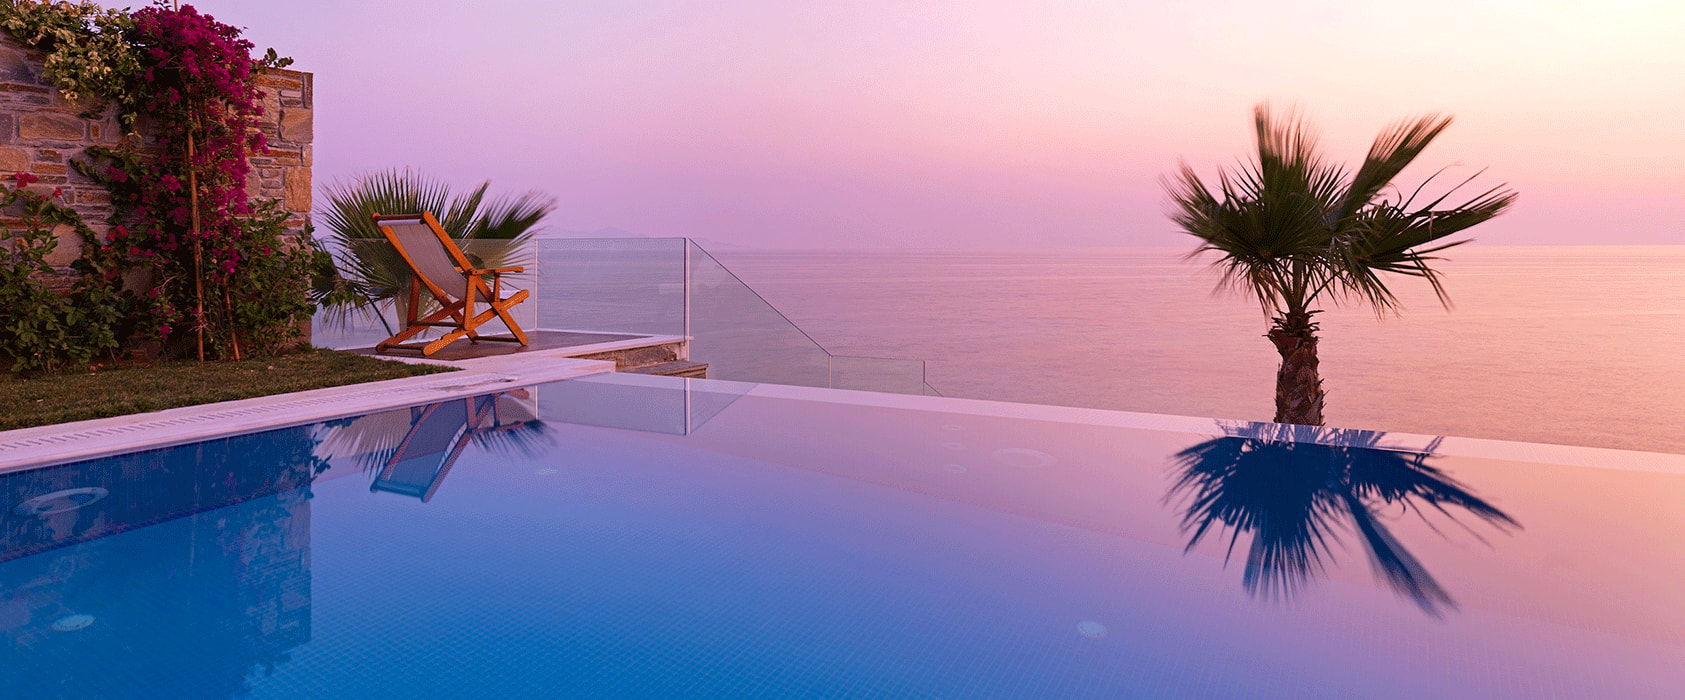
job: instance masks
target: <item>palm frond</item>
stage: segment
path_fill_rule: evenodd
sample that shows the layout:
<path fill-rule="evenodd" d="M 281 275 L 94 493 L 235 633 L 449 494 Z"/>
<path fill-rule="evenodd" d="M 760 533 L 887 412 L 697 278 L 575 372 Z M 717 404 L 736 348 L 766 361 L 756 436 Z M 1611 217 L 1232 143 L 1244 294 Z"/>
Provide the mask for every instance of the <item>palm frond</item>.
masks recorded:
<path fill-rule="evenodd" d="M 1432 262 L 1443 259 L 1434 254 L 1471 241 L 1467 239 L 1450 241 L 1446 239 L 1501 214 L 1514 204 L 1517 194 L 1497 186 L 1468 201 L 1447 209 L 1436 208 L 1450 196 L 1450 192 L 1419 208 L 1407 211 L 1403 206 L 1384 203 L 1368 207 L 1351 223 L 1350 232 L 1334 259 L 1343 282 L 1340 292 L 1360 299 L 1371 306 L 1377 314 L 1396 309 L 1396 299 L 1381 277 L 1382 273 L 1421 278 L 1430 284 L 1441 304 L 1448 308 L 1451 304 Z"/>
<path fill-rule="evenodd" d="M 342 323 L 355 316 L 378 315 L 381 307 L 407 302 L 413 272 L 372 222 L 372 215 L 434 212 L 441 224 L 463 246 L 477 238 L 501 241 L 494 249 L 476 248 L 480 262 L 492 268 L 519 263 L 520 250 L 542 219 L 554 210 L 553 200 L 536 193 L 527 193 L 511 199 L 487 200 L 489 181 L 464 192 L 454 193 L 448 184 L 407 169 L 392 169 L 365 174 L 352 180 L 333 183 L 324 188 L 326 203 L 319 216 L 329 233 L 326 238 L 344 287 L 357 290 L 357 295 L 324 295 L 322 305 L 329 323 Z"/>
<path fill-rule="evenodd" d="M 1402 121 L 1391 126 L 1377 137 L 1364 161 L 1346 188 L 1338 209 L 1338 215 L 1342 218 L 1353 216 L 1372 203 L 1377 195 L 1403 170 L 1442 132 L 1452 123 L 1452 117 L 1445 115 L 1430 114 L 1413 120 Z"/>
<path fill-rule="evenodd" d="M 1325 293 L 1337 303 L 1354 299 L 1373 307 L 1377 314 L 1397 309 L 1397 299 L 1385 281 L 1388 274 L 1424 278 L 1447 307 L 1450 301 L 1432 264 L 1436 253 L 1465 242 L 1444 239 L 1501 214 L 1515 201 L 1515 193 L 1499 185 L 1453 208 L 1439 208 L 1468 180 L 1423 206 L 1414 203 L 1421 190 L 1398 203 L 1379 199 L 1381 193 L 1452 121 L 1448 115 L 1430 115 L 1395 123 L 1378 136 L 1360 167 L 1348 177 L 1343 169 L 1322 160 L 1316 134 L 1296 111 L 1276 116 L 1266 102 L 1254 108 L 1256 158 L 1234 169 L 1219 169 L 1216 189 L 1207 186 L 1186 163 L 1162 183 L 1171 202 L 1170 218 L 1183 231 L 1201 240 L 1189 258 L 1214 253 L 1220 288 L 1239 291 L 1257 300 L 1267 315 L 1287 311 L 1308 311 Z"/>

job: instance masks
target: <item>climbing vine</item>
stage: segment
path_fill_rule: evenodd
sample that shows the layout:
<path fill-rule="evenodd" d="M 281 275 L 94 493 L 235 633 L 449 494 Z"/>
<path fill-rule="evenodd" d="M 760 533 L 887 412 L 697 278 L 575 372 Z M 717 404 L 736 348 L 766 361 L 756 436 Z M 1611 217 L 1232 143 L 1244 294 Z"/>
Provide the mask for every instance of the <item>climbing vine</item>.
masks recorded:
<path fill-rule="evenodd" d="M 173 352 L 209 358 L 237 358 L 253 352 L 271 352 L 298 338 L 298 325 L 310 315 L 305 286 L 314 252 L 286 241 L 285 216 L 273 202 L 254 202 L 247 197 L 248 156 L 267 151 L 258 126 L 262 95 L 253 79 L 263 71 L 291 63 L 271 50 L 261 59 L 251 59 L 252 44 L 240 37 L 240 31 L 186 5 L 176 9 L 162 2 L 135 12 L 105 10 L 91 3 L 16 2 L 0 6 L 0 27 L 46 54 L 47 77 L 72 101 L 97 97 L 115 102 L 127 135 L 117 148 L 90 147 L 73 168 L 110 190 L 117 213 L 106 244 L 120 251 L 125 264 L 148 271 L 149 287 L 133 297 L 140 331 L 151 334 Z"/>
<path fill-rule="evenodd" d="M 57 189 L 50 196 L 27 188 L 36 181 L 31 173 L 13 173 L 11 189 L 0 186 L 0 209 L 11 215 L 17 223 L 0 228 L 0 316 L 0 358 L 10 363 L 12 372 L 52 371 L 75 365 L 85 365 L 98 354 L 114 352 L 118 347 L 117 335 L 123 304 L 116 290 L 120 284 L 118 256 L 96 236 L 75 211 L 62 204 Z M 75 265 L 83 277 L 65 294 L 49 288 L 42 280 L 55 272 L 47 260 L 61 242 L 55 230 L 67 225 L 80 237 L 84 252 Z"/>
<path fill-rule="evenodd" d="M 120 98 L 127 95 L 129 83 L 141 70 L 139 52 L 129 43 L 126 33 L 133 25 L 133 17 L 125 10 L 106 9 L 92 2 L 11 2 L 0 5 L 0 26 L 24 43 L 45 50 L 45 77 L 58 86 L 67 100 L 76 103 L 87 97 Z M 126 104 L 123 111 L 125 124 L 133 121 L 133 109 Z"/>

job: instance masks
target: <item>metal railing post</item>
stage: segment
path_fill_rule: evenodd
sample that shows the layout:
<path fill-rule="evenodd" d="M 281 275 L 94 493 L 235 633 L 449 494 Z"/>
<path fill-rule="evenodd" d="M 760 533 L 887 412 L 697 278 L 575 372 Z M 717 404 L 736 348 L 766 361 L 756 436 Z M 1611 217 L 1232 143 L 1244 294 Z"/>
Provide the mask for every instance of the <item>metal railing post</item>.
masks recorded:
<path fill-rule="evenodd" d="M 682 299 L 683 311 L 683 335 L 687 338 L 691 337 L 691 289 L 692 285 L 691 274 L 691 241 L 687 238 L 682 238 L 683 248 L 682 263 L 684 268 L 682 273 L 683 289 Z M 686 345 L 688 354 L 688 339 Z"/>

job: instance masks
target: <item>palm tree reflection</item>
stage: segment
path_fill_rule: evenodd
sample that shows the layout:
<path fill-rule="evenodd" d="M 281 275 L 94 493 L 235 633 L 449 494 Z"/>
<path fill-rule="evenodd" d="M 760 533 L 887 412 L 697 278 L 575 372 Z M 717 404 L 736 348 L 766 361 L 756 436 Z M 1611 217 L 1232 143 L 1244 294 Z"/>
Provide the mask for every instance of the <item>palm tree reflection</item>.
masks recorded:
<path fill-rule="evenodd" d="M 1462 526 L 1452 508 L 1461 508 L 1503 531 L 1520 528 L 1516 521 L 1427 462 L 1440 442 L 1437 438 L 1422 452 L 1400 452 L 1377 448 L 1382 433 L 1273 425 L 1247 429 L 1243 438 L 1237 425 L 1230 427 L 1231 435 L 1197 444 L 1174 455 L 1177 477 L 1166 498 L 1187 500 L 1181 526 L 1189 534 L 1188 551 L 1217 526 L 1230 530 L 1229 556 L 1243 532 L 1251 536 L 1243 582 L 1250 595 L 1290 600 L 1331 562 L 1341 528 L 1355 529 L 1379 578 L 1400 595 L 1412 600 L 1426 613 L 1437 616 L 1457 606 L 1451 596 L 1385 526 L 1386 511 L 1412 512 L 1433 527 L 1424 505 Z"/>

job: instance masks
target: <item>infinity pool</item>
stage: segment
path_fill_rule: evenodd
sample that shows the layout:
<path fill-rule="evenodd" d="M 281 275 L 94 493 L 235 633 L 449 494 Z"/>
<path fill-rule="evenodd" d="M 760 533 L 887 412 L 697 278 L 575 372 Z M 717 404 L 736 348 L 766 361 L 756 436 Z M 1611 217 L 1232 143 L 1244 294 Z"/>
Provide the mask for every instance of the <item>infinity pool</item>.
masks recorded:
<path fill-rule="evenodd" d="M 1265 425 L 628 375 L 601 375 L 355 418 L 0 475 L 0 687 L 7 698 L 768 697 L 1471 697 L 1679 697 L 1685 669 L 1685 469 L 1632 467 L 1618 451 L 1594 467 L 1554 463 L 1549 449 L 1517 444 L 1512 460 L 1446 455 L 1432 439 L 1330 430 L 1286 434 Z"/>

